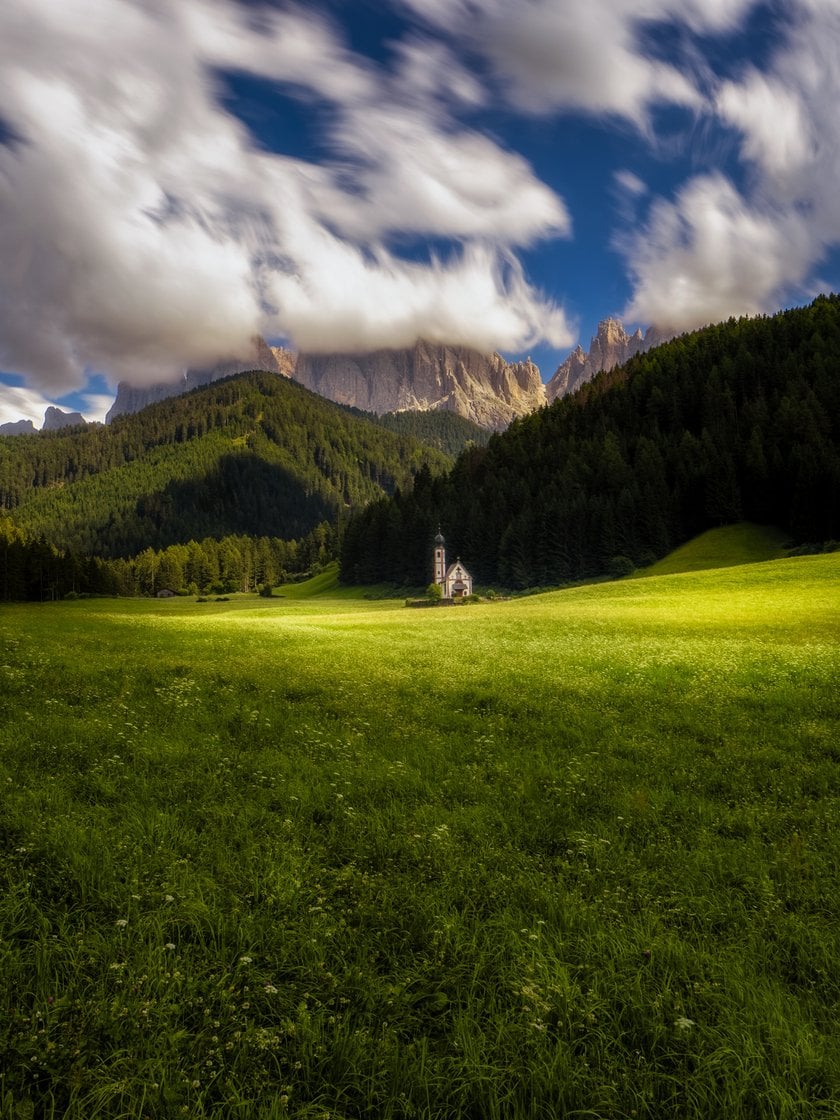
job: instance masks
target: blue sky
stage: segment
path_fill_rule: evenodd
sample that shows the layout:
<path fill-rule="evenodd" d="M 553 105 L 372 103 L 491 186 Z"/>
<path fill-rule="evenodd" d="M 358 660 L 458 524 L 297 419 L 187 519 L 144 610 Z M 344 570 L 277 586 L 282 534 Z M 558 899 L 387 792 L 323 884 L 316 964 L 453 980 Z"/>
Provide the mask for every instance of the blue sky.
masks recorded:
<path fill-rule="evenodd" d="M 145 385 L 241 351 L 254 332 L 300 349 L 327 351 L 410 345 L 418 337 L 535 358 L 546 380 L 577 341 L 586 346 L 600 319 L 615 314 L 628 325 L 684 330 L 734 315 L 770 312 L 840 286 L 840 7 L 837 0 L 375 0 L 255 3 L 230 0 L 4 0 L 0 22 L 0 371 L 0 421 L 40 416 L 51 401 L 101 417 L 120 378 Z"/>

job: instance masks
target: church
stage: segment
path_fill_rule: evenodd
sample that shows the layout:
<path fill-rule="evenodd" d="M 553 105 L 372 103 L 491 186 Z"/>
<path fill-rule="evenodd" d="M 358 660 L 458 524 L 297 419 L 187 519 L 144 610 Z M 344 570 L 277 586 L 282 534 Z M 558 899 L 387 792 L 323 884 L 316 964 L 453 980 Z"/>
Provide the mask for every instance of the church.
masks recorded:
<path fill-rule="evenodd" d="M 434 582 L 442 587 L 442 598 L 455 600 L 462 599 L 473 593 L 473 584 L 471 576 L 458 557 L 447 569 L 445 549 L 445 539 L 439 529 L 434 542 Z"/>

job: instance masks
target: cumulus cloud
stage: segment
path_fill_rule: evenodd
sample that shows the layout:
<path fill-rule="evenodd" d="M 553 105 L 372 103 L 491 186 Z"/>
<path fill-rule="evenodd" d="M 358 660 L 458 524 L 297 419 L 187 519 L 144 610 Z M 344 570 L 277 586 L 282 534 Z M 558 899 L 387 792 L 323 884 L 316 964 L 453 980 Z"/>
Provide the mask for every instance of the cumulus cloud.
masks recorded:
<path fill-rule="evenodd" d="M 801 283 L 810 262 L 807 226 L 796 214 L 762 212 L 749 206 L 731 183 L 720 175 L 697 177 L 682 189 L 673 203 L 658 199 L 653 208 L 647 229 L 624 245 L 635 286 L 634 297 L 624 312 L 628 318 L 682 331 L 737 315 L 751 315 L 766 310 L 784 284 Z"/>
<path fill-rule="evenodd" d="M 510 346 L 514 340 L 567 337 L 562 311 L 526 283 L 512 254 L 516 247 L 569 232 L 569 218 L 561 200 L 537 178 L 525 160 L 451 118 L 451 103 L 480 104 L 483 88 L 455 66 L 448 81 L 437 81 L 408 41 L 393 72 L 379 69 L 346 48 L 331 26 L 306 8 L 249 8 L 229 0 L 163 0 L 147 6 L 124 0 L 8 0 L 0 8 L 0 103 L 5 121 L 19 140 L 0 149 L 0 368 L 26 373 L 43 391 L 58 395 L 83 385 L 90 369 L 142 383 L 240 351 L 257 330 L 326 348 L 346 348 L 375 335 L 378 345 L 395 344 L 410 332 L 488 347 Z M 280 83 L 303 98 L 332 104 L 334 161 L 319 165 L 262 150 L 220 100 L 219 70 L 244 72 Z M 399 258 L 389 240 L 406 232 L 456 243 L 449 256 L 423 264 Z"/>
<path fill-rule="evenodd" d="M 792 8 L 786 38 L 763 72 L 749 65 L 738 78 L 720 83 L 713 104 L 720 121 L 740 133 L 740 153 L 749 174 L 740 190 L 721 176 L 699 177 L 683 186 L 673 201 L 655 200 L 645 228 L 622 244 L 636 288 L 626 313 L 659 324 L 690 328 L 734 314 L 773 311 L 789 292 L 812 293 L 812 275 L 829 248 L 840 243 L 840 119 L 835 108 L 840 100 L 840 11 L 832 0 L 799 0 Z"/>

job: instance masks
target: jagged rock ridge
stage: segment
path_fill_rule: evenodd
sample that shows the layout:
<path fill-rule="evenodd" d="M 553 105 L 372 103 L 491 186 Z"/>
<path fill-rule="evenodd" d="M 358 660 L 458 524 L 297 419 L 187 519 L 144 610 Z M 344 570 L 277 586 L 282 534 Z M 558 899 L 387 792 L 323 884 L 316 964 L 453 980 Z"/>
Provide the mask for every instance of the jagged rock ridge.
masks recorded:
<path fill-rule="evenodd" d="M 633 356 L 660 344 L 672 336 L 668 333 L 651 326 L 643 336 L 641 328 L 629 335 L 619 320 L 608 318 L 599 323 L 597 333 L 592 339 L 588 354 L 578 345 L 558 368 L 546 386 L 547 398 L 549 402 L 573 392 L 582 384 L 590 380 L 601 370 L 609 370 L 628 361 Z"/>
<path fill-rule="evenodd" d="M 529 360 L 509 364 L 498 354 L 485 355 L 469 348 L 434 344 L 420 340 L 410 349 L 385 349 L 363 354 L 298 354 L 294 378 L 309 389 L 337 402 L 377 413 L 407 410 L 449 410 L 487 428 L 502 429 L 515 417 L 532 411 L 546 402 L 545 391 L 537 366 Z"/>
<path fill-rule="evenodd" d="M 608 370 L 672 336 L 654 327 L 628 334 L 617 319 L 602 320 L 587 354 L 579 345 L 559 367 L 547 385 L 543 385 L 538 367 L 529 360 L 509 363 L 498 354 L 484 354 L 469 348 L 418 341 L 411 349 L 385 349 L 364 353 L 299 353 L 280 347 L 271 347 L 261 338 L 254 339 L 252 352 L 243 359 L 232 359 L 203 370 L 190 369 L 180 378 L 137 389 L 122 381 L 106 421 L 124 413 L 133 413 L 146 406 L 238 372 L 259 368 L 292 378 L 318 394 L 332 400 L 378 414 L 408 410 L 449 410 L 489 429 L 503 429 L 515 418 L 569 393 L 603 369 Z"/>

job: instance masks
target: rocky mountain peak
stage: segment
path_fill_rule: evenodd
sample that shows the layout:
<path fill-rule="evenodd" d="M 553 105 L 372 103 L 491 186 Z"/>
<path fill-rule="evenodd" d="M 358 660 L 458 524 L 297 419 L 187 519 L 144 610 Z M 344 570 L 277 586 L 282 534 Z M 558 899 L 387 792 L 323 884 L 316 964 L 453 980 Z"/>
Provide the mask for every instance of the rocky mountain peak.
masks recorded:
<path fill-rule="evenodd" d="M 549 402 L 573 392 L 583 383 L 590 380 L 601 370 L 609 370 L 628 361 L 633 356 L 667 340 L 673 334 L 651 327 L 644 335 L 639 327 L 633 334 L 628 334 L 620 321 L 614 318 L 607 318 L 598 323 L 597 334 L 592 338 L 588 354 L 578 345 L 559 367 L 546 386 L 547 398 Z"/>
<path fill-rule="evenodd" d="M 80 412 L 66 412 L 54 406 L 49 406 L 46 411 L 41 431 L 54 431 L 73 426 L 85 425 L 87 422 Z"/>
<path fill-rule="evenodd" d="M 529 359 L 509 364 L 498 354 L 483 354 L 464 346 L 449 346 L 418 340 L 413 347 L 405 349 L 386 349 L 360 354 L 298 354 L 294 377 L 306 387 L 330 399 L 377 413 L 407 410 L 445 410 L 454 412 L 487 428 L 502 429 L 515 417 L 534 410 L 545 403 L 545 390 L 538 367 Z"/>

